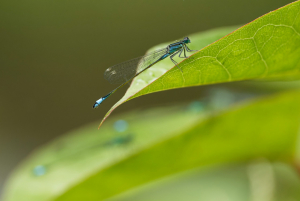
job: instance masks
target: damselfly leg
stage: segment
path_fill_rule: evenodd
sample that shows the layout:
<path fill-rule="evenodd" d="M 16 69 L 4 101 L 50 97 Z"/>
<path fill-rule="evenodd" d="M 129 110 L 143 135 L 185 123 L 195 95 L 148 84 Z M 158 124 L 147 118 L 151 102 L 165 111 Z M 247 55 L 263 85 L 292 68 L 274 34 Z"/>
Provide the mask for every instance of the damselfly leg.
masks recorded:
<path fill-rule="evenodd" d="M 190 50 L 188 46 L 187 45 L 183 45 L 185 46 L 187 51 L 190 52 L 195 51 L 199 51 L 197 50 Z"/>
<path fill-rule="evenodd" d="M 170 56 L 171 61 L 176 65 L 176 68 L 177 66 L 182 73 L 183 71 L 182 70 L 178 65 L 178 63 L 172 58 L 178 54 L 179 54 L 183 51 L 181 50 L 177 52 Z"/>
<path fill-rule="evenodd" d="M 187 58 L 186 54 L 186 50 L 184 46 L 180 51 L 179 56 L 177 57 L 182 58 Z M 182 52 L 184 52 L 184 57 L 181 57 Z"/>

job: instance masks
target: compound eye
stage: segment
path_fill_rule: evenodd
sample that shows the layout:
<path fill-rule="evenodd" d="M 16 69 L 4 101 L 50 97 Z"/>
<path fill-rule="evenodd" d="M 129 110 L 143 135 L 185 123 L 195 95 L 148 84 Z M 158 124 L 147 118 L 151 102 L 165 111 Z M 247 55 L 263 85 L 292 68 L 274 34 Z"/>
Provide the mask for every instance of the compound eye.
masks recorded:
<path fill-rule="evenodd" d="M 184 40 L 185 43 L 190 43 L 190 39 L 187 37 L 185 37 Z"/>

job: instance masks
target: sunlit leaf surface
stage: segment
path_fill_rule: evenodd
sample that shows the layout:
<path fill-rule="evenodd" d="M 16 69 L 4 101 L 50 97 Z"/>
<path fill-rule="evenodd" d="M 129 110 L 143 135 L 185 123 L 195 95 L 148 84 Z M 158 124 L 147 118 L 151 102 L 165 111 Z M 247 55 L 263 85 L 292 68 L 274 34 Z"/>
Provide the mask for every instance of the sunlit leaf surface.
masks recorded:
<path fill-rule="evenodd" d="M 231 28 L 209 31 L 211 32 L 196 34 L 190 36 L 191 42 L 190 48 L 198 50 L 198 52 L 181 62 L 179 66 L 182 70 L 174 66 L 170 60 L 166 59 L 151 68 L 139 76 L 135 78 L 124 96 L 108 111 L 100 125 L 116 107 L 129 100 L 139 96 L 155 92 L 172 89 L 225 82 L 263 78 L 268 78 L 299 74 L 300 62 L 300 1 L 297 1 L 275 11 L 269 13 L 244 26 L 218 41 L 208 46 L 207 45 L 229 32 Z M 169 43 L 159 46 L 159 47 L 168 45 Z"/>

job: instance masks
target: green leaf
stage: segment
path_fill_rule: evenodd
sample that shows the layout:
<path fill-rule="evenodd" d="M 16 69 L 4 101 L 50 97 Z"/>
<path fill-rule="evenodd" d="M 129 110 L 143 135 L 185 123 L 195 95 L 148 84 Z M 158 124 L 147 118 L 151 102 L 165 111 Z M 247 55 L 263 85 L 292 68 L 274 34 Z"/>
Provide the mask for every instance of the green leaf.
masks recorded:
<path fill-rule="evenodd" d="M 216 165 L 248 161 L 253 159 L 265 157 L 271 160 L 279 160 L 293 162 L 295 155 L 296 140 L 299 136 L 300 109 L 299 105 L 300 99 L 300 91 L 281 94 L 268 98 L 246 106 L 241 106 L 233 110 L 212 118 L 200 123 L 180 134 L 159 143 L 154 144 L 130 157 L 96 173 L 72 188 L 55 201 L 80 200 L 87 199 L 91 201 L 95 200 L 99 201 L 113 196 L 130 189 L 155 180 L 184 171 L 199 167 L 216 166 Z"/>
<path fill-rule="evenodd" d="M 215 168 L 199 168 L 179 174 L 147 184 L 111 198 L 106 201 L 125 201 L 140 200 L 144 201 L 167 200 L 177 201 L 188 200 L 192 200 L 205 201 L 209 200 L 213 201 L 228 200 L 232 201 L 251 200 L 269 200 L 269 198 L 277 201 L 296 200 L 300 200 L 300 179 L 294 168 L 287 164 L 277 162 L 271 163 L 265 159 L 257 159 L 259 160 L 251 161 L 246 163 L 230 165 Z"/>
<path fill-rule="evenodd" d="M 300 120 L 300 91 L 283 93 L 246 105 L 241 105 L 228 112 L 222 114 L 210 116 L 206 109 L 199 112 L 183 107 L 153 109 L 142 112 L 134 112 L 109 121 L 101 128 L 101 134 L 93 129 L 94 125 L 80 129 L 62 138 L 57 140 L 40 150 L 36 152 L 15 171 L 9 181 L 4 193 L 4 201 L 45 201 L 54 200 L 58 201 L 79 200 L 99 201 L 119 194 L 128 190 L 158 179 L 196 168 L 232 163 L 241 162 L 263 157 L 291 162 L 294 160 Z M 125 133 L 116 134 L 113 128 L 114 121 L 125 118 L 129 125 L 129 129 Z M 34 171 L 38 165 L 45 167 L 44 175 L 38 174 Z"/>
<path fill-rule="evenodd" d="M 101 123 L 100 126 L 115 108 L 127 101 L 142 95 L 160 91 L 185 87 L 196 86 L 218 83 L 262 78 L 266 79 L 291 76 L 299 78 L 300 58 L 300 0 L 279 9 L 269 13 L 242 27 L 229 35 L 208 46 L 211 42 L 229 32 L 232 28 L 211 31 L 205 33 L 195 34 L 190 36 L 191 42 L 190 48 L 200 50 L 179 64 L 181 71 L 171 63 L 168 58 L 152 67 L 134 79 L 126 93 L 107 113 Z M 171 43 L 166 43 L 155 48 L 167 45 Z"/>
<path fill-rule="evenodd" d="M 96 129 L 97 123 L 77 130 L 66 135 L 58 139 L 36 151 L 14 172 L 6 186 L 4 201 L 45 201 L 53 200 L 60 195 L 63 194 L 75 185 L 79 184 L 91 175 L 111 166 L 149 146 L 151 146 L 172 136 L 182 132 L 203 118 L 204 114 L 194 112 L 185 108 L 175 106 L 173 107 L 153 109 L 142 112 L 138 111 L 113 118 L 102 127 L 100 131 Z M 128 127 L 126 131 L 119 133 L 114 128 L 114 123 L 118 120 L 126 120 Z"/>

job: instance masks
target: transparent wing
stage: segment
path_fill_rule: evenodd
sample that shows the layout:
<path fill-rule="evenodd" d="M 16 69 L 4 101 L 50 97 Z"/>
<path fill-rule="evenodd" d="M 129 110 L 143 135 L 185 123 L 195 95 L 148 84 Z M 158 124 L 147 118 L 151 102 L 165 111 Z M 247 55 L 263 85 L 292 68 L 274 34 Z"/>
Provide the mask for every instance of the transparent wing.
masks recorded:
<path fill-rule="evenodd" d="M 111 84 L 121 84 L 129 80 L 135 76 L 138 72 L 140 72 L 146 68 L 151 64 L 155 62 L 168 52 L 168 48 L 162 48 L 164 49 L 157 50 L 149 53 L 145 55 L 125 62 L 112 66 L 107 69 L 106 70 L 104 74 L 104 78 L 108 80 Z"/>

